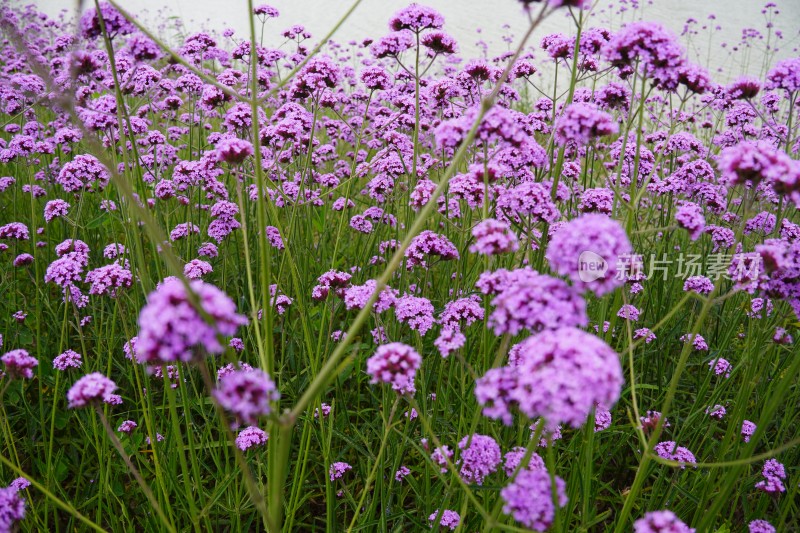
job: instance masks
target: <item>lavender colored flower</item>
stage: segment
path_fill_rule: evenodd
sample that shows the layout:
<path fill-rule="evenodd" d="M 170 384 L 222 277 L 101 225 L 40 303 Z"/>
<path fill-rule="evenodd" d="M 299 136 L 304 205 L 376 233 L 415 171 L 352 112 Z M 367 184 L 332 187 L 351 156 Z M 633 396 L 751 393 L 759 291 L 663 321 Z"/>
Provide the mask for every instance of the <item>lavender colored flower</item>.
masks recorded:
<path fill-rule="evenodd" d="M 500 495 L 504 502 L 503 512 L 511 516 L 522 525 L 535 531 L 545 531 L 550 527 L 554 519 L 556 511 L 553 500 L 553 494 L 550 474 L 545 469 L 529 470 L 525 469 L 519 472 L 515 480 L 500 491 Z M 555 476 L 557 507 L 564 507 L 568 500 L 566 494 L 566 484 L 560 477 Z"/>
<path fill-rule="evenodd" d="M 210 263 L 197 259 L 193 259 L 184 266 L 184 275 L 189 279 L 198 279 L 207 274 L 211 273 L 213 269 Z"/>
<path fill-rule="evenodd" d="M 439 350 L 440 354 L 443 358 L 447 358 L 451 353 L 463 347 L 466 341 L 466 337 L 458 329 L 443 328 L 439 336 L 434 342 L 434 346 Z"/>
<path fill-rule="evenodd" d="M 392 31 L 396 31 L 409 30 L 416 33 L 429 29 L 440 29 L 444 24 L 444 19 L 442 15 L 432 8 L 414 3 L 399 11 L 390 19 L 389 26 Z"/>
<path fill-rule="evenodd" d="M 28 228 L 25 224 L 18 222 L 13 222 L 2 226 L 0 226 L 0 239 L 29 240 L 29 232 Z"/>
<path fill-rule="evenodd" d="M 439 521 L 439 525 L 445 528 L 449 528 L 452 532 L 460 525 L 461 517 L 456 511 L 444 509 L 446 510 L 441 511 L 441 517 Z M 436 520 L 437 516 L 439 516 L 440 510 L 437 509 L 428 517 L 428 521 L 432 523 Z"/>
<path fill-rule="evenodd" d="M 476 382 L 475 393 L 479 403 L 484 407 L 484 415 L 501 419 L 508 425 L 511 421 L 511 409 L 515 407 L 529 418 L 544 417 L 550 425 L 565 423 L 577 428 L 583 425 L 595 404 L 613 406 L 619 397 L 623 382 L 622 371 L 618 356 L 608 345 L 598 338 L 576 328 L 563 327 L 552 330 L 546 330 L 522 342 L 519 349 L 519 361 L 515 367 L 503 367 L 492 369 Z"/>
<path fill-rule="evenodd" d="M 93 192 L 102 191 L 109 182 L 110 176 L 108 169 L 102 165 L 98 159 L 91 155 L 86 154 L 77 156 L 72 160 L 64 165 L 56 178 L 56 182 L 61 185 L 66 192 L 77 192 L 83 190 Z"/>
<path fill-rule="evenodd" d="M 70 204 L 65 201 L 57 198 L 56 200 L 48 201 L 44 209 L 44 215 L 45 221 L 49 223 L 55 218 L 65 217 L 68 213 L 70 206 Z"/>
<path fill-rule="evenodd" d="M 727 411 L 724 406 L 717 404 L 716 406 L 710 407 L 706 409 L 706 414 L 713 418 L 718 420 L 722 420 L 727 413 Z"/>
<path fill-rule="evenodd" d="M 80 368 L 82 365 L 82 358 L 80 354 L 72 350 L 67 350 L 56 357 L 53 361 L 53 367 L 60 371 L 65 371 L 71 368 Z"/>
<path fill-rule="evenodd" d="M 233 414 L 238 422 L 250 424 L 255 424 L 259 416 L 268 416 L 272 411 L 271 402 L 277 401 L 280 397 L 280 393 L 276 389 L 275 384 L 266 373 L 259 369 L 252 369 L 236 370 L 226 374 L 219 379 L 217 387 L 213 392 L 215 398 L 223 408 Z"/>
<path fill-rule="evenodd" d="M 253 145 L 248 141 L 234 137 L 225 137 L 218 142 L 215 148 L 215 153 L 217 161 L 235 165 L 241 164 L 246 158 L 254 154 Z"/>
<path fill-rule="evenodd" d="M 673 441 L 664 441 L 657 444 L 654 448 L 655 453 L 661 458 L 673 461 L 679 462 L 681 469 L 685 469 L 686 464 L 693 465 L 697 462 L 694 455 L 687 448 L 679 446 Z"/>
<path fill-rule="evenodd" d="M 579 294 L 562 280 L 531 271 L 522 270 L 511 272 L 509 282 L 491 302 L 495 309 L 489 317 L 488 325 L 498 336 L 506 333 L 514 335 L 525 329 L 533 333 L 546 329 L 552 329 L 568 326 L 585 327 L 588 323 L 585 302 Z"/>
<path fill-rule="evenodd" d="M 755 432 L 757 428 L 756 424 L 748 420 L 744 420 L 741 429 L 740 433 L 745 443 L 748 443 Z"/>
<path fill-rule="evenodd" d="M 478 434 L 464 437 L 458 444 L 460 451 L 460 475 L 465 482 L 482 485 L 485 478 L 496 471 L 502 460 L 500 447 L 492 437 Z"/>
<path fill-rule="evenodd" d="M 412 347 L 398 342 L 386 344 L 378 347 L 375 354 L 367 360 L 367 373 L 371 378 L 371 383 L 387 383 L 392 385 L 392 389 L 401 394 L 413 394 L 416 390 L 414 384 L 415 375 L 422 362 L 422 358 Z"/>
<path fill-rule="evenodd" d="M 618 222 L 602 214 L 585 214 L 566 223 L 553 234 L 546 252 L 546 256 L 553 270 L 559 274 L 570 278 L 575 286 L 582 290 L 589 290 L 601 296 L 623 285 L 625 281 L 626 260 L 632 260 L 632 247 L 623 228 Z M 586 267 L 590 262 L 594 268 Z"/>
<path fill-rule="evenodd" d="M 705 227 L 705 219 L 703 215 L 702 210 L 697 204 L 690 202 L 685 202 L 677 211 L 675 217 L 677 223 L 679 227 L 686 229 L 689 233 L 692 240 L 697 240 L 703 232 Z"/>
<path fill-rule="evenodd" d="M 683 522 L 672 512 L 668 510 L 648 512 L 644 517 L 635 521 L 633 529 L 634 533 L 694 533 L 694 529 L 689 527 Z"/>
<path fill-rule="evenodd" d="M 255 426 L 250 426 L 240 431 L 235 440 L 237 446 L 241 451 L 246 451 L 252 447 L 261 446 L 265 445 L 267 443 L 269 436 L 266 432 Z"/>
<path fill-rule="evenodd" d="M 120 291 L 131 286 L 133 281 L 133 276 L 130 270 L 127 270 L 117 263 L 111 263 L 111 264 L 95 269 L 87 273 L 86 278 L 86 283 L 92 283 L 88 294 L 97 295 L 108 295 L 113 298 L 119 295 Z"/>
<path fill-rule="evenodd" d="M 683 290 L 689 292 L 689 291 L 704 295 L 710 294 L 714 288 L 713 282 L 708 277 L 697 275 L 699 276 L 692 276 L 686 279 L 684 283 Z"/>
<path fill-rule="evenodd" d="M 101 402 L 109 403 L 115 401 L 115 395 L 113 394 L 117 387 L 116 383 L 99 372 L 94 372 L 81 377 L 70 389 L 67 394 L 69 408 L 80 408 L 99 404 Z"/>
<path fill-rule="evenodd" d="M 0 531 L 9 532 L 16 531 L 18 522 L 22 521 L 25 517 L 25 500 L 16 487 L 8 486 L 10 487 L 0 488 Z"/>
<path fill-rule="evenodd" d="M 438 257 L 443 260 L 451 260 L 459 258 L 459 253 L 455 246 L 445 236 L 437 234 L 429 230 L 422 232 L 413 239 L 405 252 L 406 262 L 407 268 L 410 270 L 417 266 L 426 269 L 428 268 L 427 257 Z"/>
<path fill-rule="evenodd" d="M 505 474 L 509 477 L 511 477 L 521 463 L 526 454 L 526 449 L 523 447 L 515 447 L 504 455 L 504 462 L 503 467 Z M 532 451 L 527 468 L 529 470 L 540 470 L 545 469 L 545 463 L 541 456 Z"/>
<path fill-rule="evenodd" d="M 118 432 L 123 433 L 129 435 L 139 426 L 136 422 L 132 420 L 126 420 L 121 423 L 117 430 Z"/>
<path fill-rule="evenodd" d="M 562 146 L 572 142 L 579 146 L 584 146 L 594 139 L 600 137 L 614 134 L 618 132 L 618 126 L 610 114 L 600 110 L 597 106 L 587 103 L 573 103 L 565 107 L 562 114 L 557 120 L 555 127 L 555 138 L 557 143 Z"/>
<path fill-rule="evenodd" d="M 377 284 L 376 280 L 369 280 L 362 285 L 354 285 L 344 290 L 344 299 L 345 305 L 348 310 L 364 308 L 371 296 L 376 292 Z M 380 293 L 373 307 L 376 313 L 381 313 L 387 310 L 393 306 L 398 293 L 387 286 Z"/>
<path fill-rule="evenodd" d="M 486 219 L 475 226 L 471 232 L 476 242 L 469 247 L 470 252 L 486 255 L 492 255 L 515 252 L 519 249 L 519 243 L 516 234 L 512 231 L 507 223 L 493 219 Z"/>
<path fill-rule="evenodd" d="M 247 323 L 247 318 L 236 313 L 236 306 L 230 298 L 217 288 L 200 280 L 191 281 L 190 286 L 203 310 L 213 319 L 213 324 L 207 324 L 191 303 L 186 288 L 182 282 L 174 279 L 165 281 L 147 297 L 147 303 L 140 312 L 139 321 L 140 331 L 136 348 L 137 359 L 142 363 L 156 364 L 192 360 L 200 349 L 212 354 L 221 354 L 224 348 L 217 338 L 218 335 L 229 336 L 235 334 L 238 327 Z"/>
<path fill-rule="evenodd" d="M 748 525 L 748 529 L 749 533 L 775 533 L 776 531 L 775 527 L 765 520 L 758 519 L 751 521 Z"/>
<path fill-rule="evenodd" d="M 345 462 L 335 462 L 330 465 L 329 472 L 330 481 L 332 482 L 342 478 L 344 474 L 348 471 L 352 470 L 352 466 Z"/>
<path fill-rule="evenodd" d="M 617 316 L 621 318 L 635 322 L 639 319 L 640 311 L 634 306 L 630 304 L 626 304 L 621 307 L 617 313 Z"/>
<path fill-rule="evenodd" d="M 538 222 L 552 224 L 560 218 L 561 214 L 552 199 L 550 193 L 550 189 L 542 183 L 534 182 L 524 182 L 503 192 L 496 202 L 498 219 L 510 219 L 519 222 L 523 216 L 528 216 L 532 222 Z"/>
<path fill-rule="evenodd" d="M 434 307 L 428 299 L 410 295 L 406 295 L 395 299 L 394 305 L 395 315 L 398 321 L 409 326 L 413 330 L 418 331 L 421 336 L 424 336 L 434 323 Z"/>
<path fill-rule="evenodd" d="M 4 364 L 7 375 L 11 378 L 33 379 L 33 370 L 38 364 L 38 360 L 28 354 L 27 350 L 21 349 L 17 349 L 8 352 L 0 357 L 0 361 Z"/>
<path fill-rule="evenodd" d="M 402 482 L 404 478 L 408 476 L 411 472 L 409 468 L 403 465 L 400 466 L 400 467 L 395 473 L 394 479 L 398 482 Z"/>
<path fill-rule="evenodd" d="M 32 255 L 25 253 L 19 255 L 14 259 L 13 264 L 14 267 L 18 268 L 32 264 L 34 260 L 34 258 Z"/>

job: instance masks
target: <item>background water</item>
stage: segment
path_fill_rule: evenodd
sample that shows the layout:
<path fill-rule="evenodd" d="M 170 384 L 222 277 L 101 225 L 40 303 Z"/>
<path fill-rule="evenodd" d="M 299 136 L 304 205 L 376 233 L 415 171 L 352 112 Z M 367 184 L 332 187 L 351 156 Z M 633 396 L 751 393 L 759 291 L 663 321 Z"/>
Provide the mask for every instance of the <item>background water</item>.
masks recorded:
<path fill-rule="evenodd" d="M 762 13 L 765 1 L 754 0 L 644 0 L 640 8 L 619 13 L 618 5 L 630 4 L 631 0 L 596 0 L 594 25 L 618 27 L 624 22 L 636 19 L 659 21 L 678 34 L 682 33 L 687 19 L 692 18 L 698 21 L 694 26 L 699 34 L 682 37 L 691 59 L 709 68 L 716 80 L 723 82 L 742 73 L 761 75 L 766 67 L 762 59 L 765 50 L 778 48 L 777 52 L 769 55 L 769 61 L 797 55 L 800 42 L 800 0 L 777 0 L 778 12 L 773 30 L 783 30 L 783 39 L 776 42 L 775 35 L 767 42 L 766 18 Z M 482 40 L 487 43 L 490 56 L 507 50 L 509 45 L 502 40 L 505 35 L 521 36 L 528 23 L 519 2 L 512 0 L 420 0 L 426 5 L 436 8 L 446 17 L 445 29 L 459 41 L 462 57 L 479 57 L 483 50 L 474 43 Z M 243 0 L 120 0 L 122 6 L 152 26 L 166 23 L 171 15 L 182 21 L 186 31 L 233 28 L 241 38 L 248 34 L 247 2 Z M 280 31 L 294 24 L 302 24 L 313 34 L 314 40 L 325 35 L 352 4 L 352 0 L 267 0 L 268 4 L 280 9 L 281 17 L 268 23 L 264 43 L 274 47 L 281 44 Z M 409 4 L 410 0 L 364 0 L 333 38 L 340 42 L 379 37 L 388 32 L 387 21 L 395 11 Z M 563 13 L 556 13 L 538 29 L 530 44 L 537 45 L 542 36 L 555 31 L 569 31 L 570 23 Z M 33 2 L 42 10 L 54 16 L 65 9 L 72 15 L 78 2 L 70 0 L 39 0 Z M 756 28 L 763 36 L 749 51 L 741 47 L 734 52 L 745 28 Z M 175 37 L 177 31 L 165 27 L 162 34 Z M 254 0 L 255 5 L 265 2 Z"/>

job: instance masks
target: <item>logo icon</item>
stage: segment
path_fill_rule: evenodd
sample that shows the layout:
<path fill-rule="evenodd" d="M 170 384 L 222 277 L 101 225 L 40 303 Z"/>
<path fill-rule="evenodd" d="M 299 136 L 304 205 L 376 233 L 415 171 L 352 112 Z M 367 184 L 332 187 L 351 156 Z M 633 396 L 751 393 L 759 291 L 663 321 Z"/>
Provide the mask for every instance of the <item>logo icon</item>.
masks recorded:
<path fill-rule="evenodd" d="M 578 258 L 578 276 L 581 281 L 588 283 L 604 277 L 608 269 L 608 265 L 604 258 L 598 254 L 590 251 L 583 251 Z"/>

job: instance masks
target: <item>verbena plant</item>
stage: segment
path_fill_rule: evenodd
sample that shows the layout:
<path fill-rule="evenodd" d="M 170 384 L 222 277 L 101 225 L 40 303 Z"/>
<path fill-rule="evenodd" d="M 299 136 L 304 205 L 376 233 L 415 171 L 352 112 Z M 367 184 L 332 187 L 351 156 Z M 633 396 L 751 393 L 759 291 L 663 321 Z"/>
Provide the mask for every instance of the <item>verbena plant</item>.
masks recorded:
<path fill-rule="evenodd" d="M 3 292 L 0 382 L 0 530 L 235 530 L 692 531 L 790 531 L 798 514 L 798 353 L 794 343 L 800 312 L 800 171 L 797 117 L 800 58 L 776 60 L 778 11 L 765 6 L 766 33 L 744 32 L 742 67 L 760 75 L 717 84 L 704 66 L 692 62 L 677 37 L 656 23 L 638 22 L 603 27 L 601 1 L 521 2 L 528 29 L 507 54 L 459 62 L 457 44 L 435 10 L 414 3 L 390 18 L 388 34 L 342 47 L 329 38 L 360 4 L 358 0 L 316 47 L 303 26 L 291 26 L 276 50 L 263 44 L 279 12 L 249 3 L 250 35 L 194 33 L 170 44 L 114 2 L 97 3 L 73 26 L 6 3 L 1 9 L 3 132 L 0 146 L 0 281 Z M 573 34 L 538 35 L 540 23 L 553 14 L 573 21 Z M 688 23 L 683 36 L 694 47 L 695 23 Z"/>

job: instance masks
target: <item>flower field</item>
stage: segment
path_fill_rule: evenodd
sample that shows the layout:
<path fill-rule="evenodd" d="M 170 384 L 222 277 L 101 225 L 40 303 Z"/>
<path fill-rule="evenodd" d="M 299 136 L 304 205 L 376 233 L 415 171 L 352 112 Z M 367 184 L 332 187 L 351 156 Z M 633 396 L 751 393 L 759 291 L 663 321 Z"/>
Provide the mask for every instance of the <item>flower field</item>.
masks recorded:
<path fill-rule="evenodd" d="M 497 57 L 455 41 L 440 12 L 416 3 L 386 15 L 387 25 L 366 40 L 339 43 L 334 32 L 362 3 L 358 0 L 327 36 L 315 36 L 273 7 L 248 2 L 250 32 L 189 32 L 145 23 L 115 1 L 95 2 L 72 23 L 5 0 L 0 5 L 0 291 L 0 531 L 561 531 L 770 533 L 797 530 L 800 510 L 800 277 L 800 55 L 791 25 L 773 2 L 729 50 L 743 68 L 730 79 L 698 56 L 693 38 L 714 23 L 689 21 L 680 36 L 637 15 L 637 1 L 516 0 L 527 28 Z M 570 33 L 546 34 L 541 24 L 552 17 L 569 21 Z M 281 47 L 265 46 L 265 35 L 280 36 Z"/>

